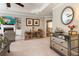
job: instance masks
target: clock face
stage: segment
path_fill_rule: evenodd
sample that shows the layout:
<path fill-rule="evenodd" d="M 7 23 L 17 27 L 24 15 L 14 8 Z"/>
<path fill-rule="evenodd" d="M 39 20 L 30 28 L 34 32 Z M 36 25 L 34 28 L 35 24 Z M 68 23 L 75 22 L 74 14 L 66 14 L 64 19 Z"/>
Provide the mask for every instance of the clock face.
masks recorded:
<path fill-rule="evenodd" d="M 70 7 L 66 7 L 63 11 L 61 17 L 61 19 L 64 25 L 65 24 L 66 25 L 72 22 L 74 16 L 74 12 L 72 8 Z"/>

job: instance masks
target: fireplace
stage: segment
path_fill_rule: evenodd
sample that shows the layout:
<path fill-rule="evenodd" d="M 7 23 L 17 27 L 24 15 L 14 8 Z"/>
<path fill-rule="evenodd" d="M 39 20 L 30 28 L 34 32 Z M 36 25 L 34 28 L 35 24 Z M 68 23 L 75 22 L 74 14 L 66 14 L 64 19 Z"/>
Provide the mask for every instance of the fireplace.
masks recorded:
<path fill-rule="evenodd" d="M 14 28 L 10 28 L 12 27 L 8 28 L 4 28 L 4 32 L 7 31 L 14 31 Z"/>

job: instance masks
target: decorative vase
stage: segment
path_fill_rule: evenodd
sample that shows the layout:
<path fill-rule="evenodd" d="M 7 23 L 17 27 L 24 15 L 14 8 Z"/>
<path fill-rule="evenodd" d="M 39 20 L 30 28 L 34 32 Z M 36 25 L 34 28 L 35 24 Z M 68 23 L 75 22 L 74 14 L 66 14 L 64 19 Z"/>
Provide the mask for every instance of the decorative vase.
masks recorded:
<path fill-rule="evenodd" d="M 73 31 L 73 28 L 70 28 L 71 31 Z"/>

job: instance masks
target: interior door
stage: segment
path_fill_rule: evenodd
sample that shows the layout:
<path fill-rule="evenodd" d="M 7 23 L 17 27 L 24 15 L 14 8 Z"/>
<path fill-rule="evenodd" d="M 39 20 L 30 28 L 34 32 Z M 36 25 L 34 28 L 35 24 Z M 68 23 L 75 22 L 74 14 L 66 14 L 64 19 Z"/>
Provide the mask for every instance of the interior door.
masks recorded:
<path fill-rule="evenodd" d="M 46 32 L 46 36 L 49 37 L 51 32 L 52 32 L 52 20 L 47 20 L 47 25 Z"/>

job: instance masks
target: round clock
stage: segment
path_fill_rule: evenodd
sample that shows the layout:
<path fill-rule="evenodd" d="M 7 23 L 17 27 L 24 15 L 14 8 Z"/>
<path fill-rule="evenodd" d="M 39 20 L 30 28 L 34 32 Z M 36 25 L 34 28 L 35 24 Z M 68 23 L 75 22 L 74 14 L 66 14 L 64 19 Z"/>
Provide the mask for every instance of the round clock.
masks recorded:
<path fill-rule="evenodd" d="M 61 15 L 61 19 L 63 23 L 63 24 L 67 25 L 71 23 L 74 17 L 74 13 L 73 8 L 69 7 L 65 7 L 67 8 L 63 8 L 65 9 L 63 10 Z"/>

